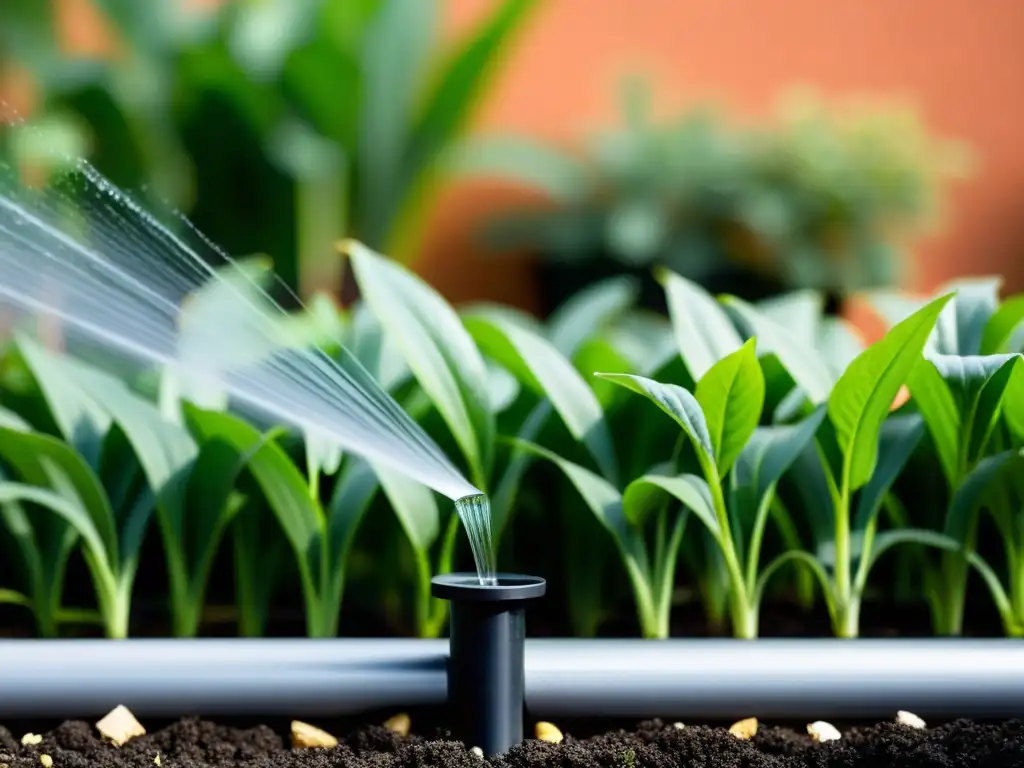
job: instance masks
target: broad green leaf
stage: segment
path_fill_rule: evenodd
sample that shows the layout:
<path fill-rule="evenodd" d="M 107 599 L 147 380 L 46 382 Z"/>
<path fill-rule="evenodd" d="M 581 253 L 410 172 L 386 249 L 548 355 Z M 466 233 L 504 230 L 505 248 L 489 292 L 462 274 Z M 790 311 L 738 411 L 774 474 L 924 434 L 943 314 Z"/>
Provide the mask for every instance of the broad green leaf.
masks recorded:
<path fill-rule="evenodd" d="M 814 346 L 824 314 L 825 296 L 817 290 L 803 289 L 789 292 L 756 302 L 753 306 L 743 304 L 760 316 L 769 320 L 775 325 L 789 330 L 796 340 L 806 346 Z"/>
<path fill-rule="evenodd" d="M 336 563 L 342 559 L 350 548 L 356 532 L 369 506 L 379 489 L 378 477 L 369 463 L 355 456 L 350 456 L 341 471 L 332 496 L 328 511 L 328 528 L 332 557 Z M 337 570 L 344 570 L 336 565 Z"/>
<path fill-rule="evenodd" d="M 502 0 L 493 7 L 492 14 L 453 51 L 436 71 L 422 103 L 422 108 L 409 132 L 408 146 L 403 154 L 404 181 L 411 184 L 467 126 L 514 33 L 523 25 L 529 13 L 537 4 L 536 0 Z"/>
<path fill-rule="evenodd" d="M 621 317 L 607 333 L 608 342 L 629 362 L 634 370 L 641 375 L 652 376 L 672 361 L 679 358 L 679 353 L 671 323 L 662 316 L 647 312 L 637 311 Z"/>
<path fill-rule="evenodd" d="M 834 381 L 830 370 L 823 362 L 812 339 L 807 342 L 795 329 L 799 327 L 795 325 L 785 326 L 759 311 L 749 304 L 735 297 L 728 297 L 722 300 L 728 309 L 736 313 L 742 325 L 746 326 L 749 337 L 756 337 L 759 355 L 772 354 L 776 355 L 793 379 L 804 391 L 813 405 L 825 402 L 830 394 Z"/>
<path fill-rule="evenodd" d="M 765 395 L 765 383 L 755 350 L 755 340 L 751 339 L 738 350 L 721 359 L 698 381 L 695 397 L 703 412 L 720 477 L 725 477 L 759 423 Z"/>
<path fill-rule="evenodd" d="M 116 563 L 118 547 L 114 515 L 106 495 L 95 472 L 73 448 L 58 439 L 37 433 L 29 433 L 0 428 L 0 458 L 9 465 L 22 482 L 41 489 L 50 489 L 67 498 L 87 515 L 99 541 L 98 547 L 111 556 L 111 560 Z"/>
<path fill-rule="evenodd" d="M 936 355 L 930 359 L 950 389 L 961 415 L 961 428 L 967 432 L 960 435 L 960 441 L 967 439 L 965 457 L 970 461 L 980 455 L 999 417 L 1004 396 L 1022 356 L 1018 355 L 965 356 Z"/>
<path fill-rule="evenodd" d="M 1004 402 L 1003 413 L 1010 431 L 1018 441 L 1024 441 L 1024 366 L 1018 366 L 1011 376 L 1004 394 Z"/>
<path fill-rule="evenodd" d="M 227 526 L 239 509 L 238 502 L 231 504 L 238 476 L 244 468 L 244 457 L 229 443 L 213 438 L 203 444 L 189 475 L 187 502 L 188 506 L 184 531 L 186 535 L 181 555 L 189 558 L 190 577 L 205 583 L 208 572 Z"/>
<path fill-rule="evenodd" d="M 711 534 L 717 538 L 722 533 L 715 514 L 711 493 L 706 481 L 701 477 L 690 474 L 675 476 L 647 474 L 631 482 L 625 489 L 622 499 L 625 516 L 632 526 L 642 526 L 649 513 L 666 499 L 671 496 L 680 502 L 697 516 Z"/>
<path fill-rule="evenodd" d="M 180 526 L 185 513 L 183 506 L 188 471 L 200 451 L 192 437 L 184 426 L 166 420 L 156 407 L 129 390 L 122 382 L 99 371 L 67 360 L 64 369 L 72 375 L 85 392 L 110 414 L 126 435 L 163 510 L 175 517 L 175 524 Z"/>
<path fill-rule="evenodd" d="M 219 440 L 231 446 L 246 459 L 245 465 L 257 483 L 301 563 L 308 563 L 310 549 L 323 531 L 323 513 L 311 498 L 305 479 L 286 453 L 274 442 L 268 439 L 256 429 L 230 414 L 189 408 L 186 415 L 191 428 L 203 443 L 213 440 Z"/>
<path fill-rule="evenodd" d="M 998 294 L 1003 279 L 997 277 L 958 279 L 941 286 L 936 296 L 955 294 L 954 299 L 943 308 L 924 348 L 927 354 L 969 355 L 979 353 L 984 329 L 998 304 Z M 895 291 L 886 290 L 868 294 L 868 300 L 891 326 L 898 324 L 929 303 L 927 299 Z"/>
<path fill-rule="evenodd" d="M 46 508 L 61 517 L 80 534 L 98 562 L 99 566 L 106 571 L 112 573 L 117 561 L 117 542 L 106 541 L 104 535 L 96 526 L 94 518 L 83 505 L 61 493 L 37 486 L 3 480 L 0 484 L 0 504 L 28 502 Z"/>
<path fill-rule="evenodd" d="M 352 309 L 343 340 L 343 345 L 385 392 L 392 392 L 411 377 L 412 373 L 392 337 L 384 332 L 383 326 L 364 301 L 360 301 Z"/>
<path fill-rule="evenodd" d="M 839 378 L 846 369 L 866 348 L 864 340 L 850 324 L 844 320 L 837 318 L 824 318 L 815 341 L 815 346 L 818 352 L 830 369 L 835 381 Z"/>
<path fill-rule="evenodd" d="M 505 322 L 500 317 L 478 315 L 464 317 L 463 322 L 482 350 L 513 373 L 520 381 L 539 395 L 548 398 L 572 435 L 584 443 L 605 476 L 613 480 L 617 474 L 617 463 L 610 433 L 604 419 L 602 408 L 595 395 L 572 365 L 549 341 L 514 324 Z"/>
<path fill-rule="evenodd" d="M 951 499 L 944 527 L 944 533 L 961 543 L 965 540 L 978 506 L 983 503 L 986 493 L 1003 477 L 1003 473 L 1012 467 L 1017 471 L 1021 470 L 1024 453 L 1016 450 L 1009 450 L 982 459 L 966 478 Z"/>
<path fill-rule="evenodd" d="M 354 229 L 373 248 L 384 248 L 387 230 L 396 215 L 405 180 L 404 156 L 408 148 L 409 125 L 415 113 L 417 97 L 424 82 L 429 57 L 436 38 L 438 9 L 436 0 L 385 0 L 365 31 L 360 58 L 363 79 L 357 139 L 357 186 L 359 190 Z"/>
<path fill-rule="evenodd" d="M 493 413 L 500 414 L 510 407 L 517 399 L 521 390 L 519 381 L 503 367 L 491 360 L 485 360 L 488 378 L 488 391 L 490 395 L 490 406 Z"/>
<path fill-rule="evenodd" d="M 492 461 L 495 424 L 487 388 L 487 372 L 483 358 L 455 312 L 440 295 L 419 278 L 355 241 L 348 241 L 344 247 L 350 256 L 364 299 L 400 348 L 418 381 L 448 425 L 471 467 L 478 483 L 488 476 Z"/>
<path fill-rule="evenodd" d="M 382 488 L 412 545 L 420 552 L 428 551 L 438 535 L 440 528 L 440 515 L 434 494 L 429 488 L 401 474 L 380 465 L 371 464 Z"/>
<path fill-rule="evenodd" d="M 793 465 L 813 440 L 826 415 L 825 406 L 820 406 L 809 416 L 797 424 L 781 426 L 758 427 L 747 442 L 735 463 L 731 478 L 731 496 L 730 511 L 745 518 L 753 514 L 760 505 L 764 497 Z"/>
<path fill-rule="evenodd" d="M 979 352 L 984 355 L 1019 352 L 1024 351 L 1020 348 L 1015 348 L 1013 343 L 1019 330 L 1024 322 L 1024 295 L 1018 295 L 1007 299 L 989 318 L 983 332 Z"/>
<path fill-rule="evenodd" d="M 698 382 L 716 362 L 743 346 L 743 340 L 719 303 L 698 285 L 669 270 L 659 269 L 657 275 L 665 290 L 671 319 L 679 351 L 693 379 Z"/>
<path fill-rule="evenodd" d="M 912 396 L 928 427 L 940 464 L 948 485 L 952 487 L 957 484 L 960 471 L 961 427 L 961 412 L 950 388 L 933 362 L 924 358 L 920 358 L 908 377 L 908 386 Z"/>
<path fill-rule="evenodd" d="M 73 376 L 69 375 L 61 359 L 26 337 L 18 337 L 17 345 L 44 395 L 53 418 L 65 439 L 73 445 L 91 467 L 98 468 L 104 441 L 112 422 L 111 415 L 84 393 Z"/>
<path fill-rule="evenodd" d="M 901 529 L 880 532 L 874 538 L 867 568 L 868 572 L 882 555 L 894 547 L 903 544 L 915 544 L 945 551 L 956 552 L 962 550 L 962 544 L 949 536 L 929 530 L 909 529 Z"/>
<path fill-rule="evenodd" d="M 940 289 L 941 293 L 954 292 L 955 297 L 940 317 L 939 323 L 950 326 L 945 335 L 955 339 L 955 344 L 945 344 L 950 353 L 963 356 L 980 354 L 984 333 L 989 321 L 999 306 L 999 292 L 1003 281 L 1001 277 L 962 278 L 946 284 Z M 947 349 L 940 348 L 939 352 L 946 352 Z"/>
<path fill-rule="evenodd" d="M 639 372 L 636 366 L 619 352 L 607 339 L 595 337 L 586 341 L 577 352 L 574 358 L 575 368 L 584 375 L 592 375 L 594 371 L 633 374 Z M 603 379 L 594 377 L 592 386 L 594 394 L 606 413 L 610 411 L 613 404 L 630 396 L 622 388 L 614 385 Z"/>
<path fill-rule="evenodd" d="M 891 416 L 884 422 L 880 431 L 878 461 L 874 472 L 870 480 L 860 493 L 857 504 L 853 530 L 863 532 L 876 517 L 885 497 L 899 477 L 925 432 L 924 420 L 918 413 L 909 415 Z"/>
<path fill-rule="evenodd" d="M 663 384 L 644 377 L 627 374 L 597 373 L 595 375 L 643 396 L 647 398 L 678 423 L 704 457 L 713 464 L 715 460 L 715 450 L 705 417 L 700 404 L 692 394 L 682 387 L 670 384 Z"/>
<path fill-rule="evenodd" d="M 612 533 L 620 547 L 627 551 L 632 546 L 630 542 L 631 532 L 624 512 L 621 494 L 611 483 L 589 470 L 535 444 L 524 440 L 512 439 L 513 444 L 556 465 L 566 476 L 577 490 L 591 511 L 603 525 Z"/>
<path fill-rule="evenodd" d="M 869 481 L 876 463 L 879 431 L 899 390 L 920 358 L 924 346 L 940 312 L 949 300 L 948 295 L 931 302 L 891 329 L 882 340 L 868 349 L 853 362 L 836 384 L 828 400 L 828 414 L 835 427 L 838 444 L 844 455 L 846 478 L 851 490 L 860 488 Z"/>
<path fill-rule="evenodd" d="M 615 277 L 598 282 L 581 290 L 556 309 L 548 321 L 548 337 L 554 347 L 567 358 L 572 359 L 584 342 L 599 332 L 609 323 L 617 318 L 635 303 L 639 290 L 637 282 L 623 277 Z"/>

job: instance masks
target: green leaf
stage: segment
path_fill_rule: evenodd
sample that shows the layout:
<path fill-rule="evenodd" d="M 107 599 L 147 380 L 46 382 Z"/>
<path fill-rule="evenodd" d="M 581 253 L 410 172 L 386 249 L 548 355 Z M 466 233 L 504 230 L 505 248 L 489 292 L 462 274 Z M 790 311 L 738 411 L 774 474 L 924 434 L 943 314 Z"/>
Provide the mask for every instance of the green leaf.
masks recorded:
<path fill-rule="evenodd" d="M 939 351 L 962 355 L 979 355 L 987 323 L 996 311 L 999 304 L 999 292 L 1003 281 L 1002 277 L 982 277 L 961 279 L 948 283 L 941 289 L 941 293 L 954 292 L 955 296 L 950 305 L 939 318 L 939 326 L 945 337 L 956 341 L 944 342 Z"/>
<path fill-rule="evenodd" d="M 853 362 L 834 387 L 828 402 L 828 413 L 835 427 L 838 444 L 844 455 L 845 482 L 850 490 L 858 489 L 870 480 L 877 460 L 879 431 L 899 390 L 920 358 L 924 346 L 940 312 L 949 300 L 948 295 L 933 301 L 891 329 L 883 339 L 868 349 Z"/>
<path fill-rule="evenodd" d="M 91 467 L 98 468 L 104 441 L 112 423 L 111 415 L 86 394 L 67 370 L 61 359 L 26 337 L 18 337 L 17 345 L 45 397 L 51 414 L 64 438 L 73 445 Z"/>
<path fill-rule="evenodd" d="M 821 292 L 807 289 L 793 291 L 756 302 L 753 306 L 742 302 L 748 308 L 753 310 L 758 316 L 771 321 L 773 325 L 787 329 L 797 341 L 805 346 L 811 346 L 815 344 L 823 317 L 825 298 Z M 730 302 L 735 297 L 727 297 Z"/>
<path fill-rule="evenodd" d="M 41 489 L 52 489 L 80 508 L 82 514 L 87 515 L 97 538 L 94 546 L 110 555 L 115 567 L 118 550 L 118 538 L 113 514 L 106 495 L 94 470 L 67 444 L 53 437 L 36 433 L 29 433 L 0 428 L 0 459 L 7 463 L 23 482 Z"/>
<path fill-rule="evenodd" d="M 825 407 L 821 406 L 810 415 L 797 424 L 781 426 L 758 427 L 747 442 L 737 460 L 731 476 L 731 496 L 730 511 L 745 518 L 751 517 L 761 504 L 765 496 L 799 458 L 814 438 L 826 415 Z"/>
<path fill-rule="evenodd" d="M 328 512 L 328 528 L 333 562 L 337 564 L 341 563 L 349 550 L 359 526 L 370 504 L 380 488 L 377 475 L 369 463 L 355 456 L 350 456 L 346 461 L 334 489 Z"/>
<path fill-rule="evenodd" d="M 627 374 L 597 373 L 595 375 L 645 397 L 656 405 L 679 425 L 706 459 L 714 465 L 715 459 L 715 450 L 706 420 L 700 404 L 693 395 L 685 389 L 676 385 L 660 383 L 644 377 Z"/>
<path fill-rule="evenodd" d="M 304 477 L 284 451 L 274 442 L 246 423 L 227 413 L 201 410 L 189 407 L 186 413 L 191 429 L 203 443 L 217 439 L 231 446 L 245 459 L 245 465 L 256 481 L 291 545 L 301 565 L 308 566 L 311 547 L 318 541 L 323 529 L 323 513 L 311 498 Z"/>
<path fill-rule="evenodd" d="M 185 514 L 184 497 L 188 473 L 199 452 L 198 447 L 186 428 L 165 419 L 156 407 L 129 390 L 121 381 L 69 359 L 65 363 L 66 375 L 72 375 L 83 391 L 109 413 L 125 433 L 163 510 L 172 516 L 176 525 L 180 525 Z"/>
<path fill-rule="evenodd" d="M 983 332 L 979 350 L 981 355 L 1020 352 L 1024 350 L 1013 344 L 1018 331 L 1024 322 L 1024 294 L 1008 298 L 989 318 Z"/>
<path fill-rule="evenodd" d="M 871 479 L 859 494 L 853 530 L 863 532 L 876 517 L 886 496 L 900 475 L 924 434 L 924 421 L 918 413 L 909 415 L 891 416 L 884 422 L 880 431 L 878 461 Z"/>
<path fill-rule="evenodd" d="M 742 324 L 746 326 L 749 337 L 756 337 L 759 355 L 775 354 L 798 385 L 802 388 L 813 405 L 825 402 L 831 392 L 834 380 L 828 367 L 824 365 L 813 340 L 807 341 L 794 329 L 801 327 L 796 325 L 784 326 L 736 297 L 728 297 L 722 300 L 726 307 L 736 313 Z"/>
<path fill-rule="evenodd" d="M 693 379 L 698 382 L 716 362 L 743 346 L 743 341 L 720 304 L 698 285 L 668 270 L 658 269 L 657 276 L 665 290 L 671 319 L 679 351 Z"/>
<path fill-rule="evenodd" d="M 382 488 L 412 545 L 420 552 L 427 552 L 436 539 L 440 529 L 440 516 L 434 494 L 429 488 L 401 474 L 380 465 L 371 464 Z"/>
<path fill-rule="evenodd" d="M 917 363 L 908 377 L 908 386 L 912 396 L 928 427 L 942 469 L 948 485 L 953 488 L 958 482 L 960 467 L 961 429 L 961 413 L 952 392 L 934 363 L 922 357 Z"/>
<path fill-rule="evenodd" d="M 759 423 L 765 396 L 765 382 L 755 351 L 756 339 L 751 339 L 737 351 L 726 356 L 713 366 L 697 383 L 695 397 L 703 412 L 714 451 L 715 461 L 720 477 L 725 477 Z"/>
<path fill-rule="evenodd" d="M 1012 467 L 1019 472 L 1024 453 L 1016 450 L 1009 450 L 983 458 L 968 475 L 951 499 L 944 526 L 944 533 L 959 542 L 964 542 L 971 527 L 971 522 L 979 505 L 983 503 L 987 492 L 1004 477 L 1004 473 Z"/>
<path fill-rule="evenodd" d="M 1024 366 L 1016 366 L 1016 370 L 1011 376 L 1004 394 L 1004 400 L 1003 413 L 1010 431 L 1018 441 L 1024 441 Z"/>
<path fill-rule="evenodd" d="M 865 342 L 849 323 L 839 318 L 823 318 L 815 344 L 817 350 L 831 370 L 834 380 L 838 379 L 846 369 L 866 348 Z"/>
<path fill-rule="evenodd" d="M 494 71 L 513 35 L 524 23 L 531 9 L 537 5 L 536 0 L 504 0 L 497 4 L 489 18 L 477 29 L 472 32 L 466 41 L 455 49 L 436 72 L 433 84 L 429 86 L 420 112 L 410 130 L 409 144 L 404 155 L 404 180 L 410 184 L 431 163 L 466 126 L 480 100 Z"/>
<path fill-rule="evenodd" d="M 61 517 L 80 534 L 101 568 L 108 573 L 113 573 L 118 559 L 116 542 L 106 541 L 104 535 L 96 526 L 94 517 L 85 506 L 64 494 L 28 484 L 5 481 L 0 483 L 0 504 L 28 502 L 46 508 Z M 113 522 L 111 517 L 109 525 Z"/>
<path fill-rule="evenodd" d="M 945 551 L 956 552 L 962 549 L 961 543 L 950 537 L 933 531 L 916 529 L 902 529 L 898 530 L 884 531 L 875 536 L 870 554 L 867 568 L 868 572 L 882 555 L 890 549 L 896 546 L 906 544 L 915 544 Z"/>
<path fill-rule="evenodd" d="M 409 366 L 447 424 L 473 470 L 474 479 L 478 484 L 488 477 L 493 457 L 495 425 L 487 388 L 487 372 L 482 356 L 455 312 L 440 295 L 419 278 L 355 241 L 348 241 L 345 248 L 349 254 L 364 298 L 386 330 L 400 347 Z"/>
<path fill-rule="evenodd" d="M 624 512 L 621 494 L 611 483 L 591 471 L 531 442 L 513 438 L 510 443 L 554 464 L 563 472 L 577 490 L 590 510 L 602 525 L 612 533 L 620 547 L 627 551 L 631 546 L 631 531 Z"/>
<path fill-rule="evenodd" d="M 961 427 L 967 434 L 960 434 L 960 440 L 967 438 L 965 457 L 970 461 L 981 455 L 1001 412 L 1004 396 L 1021 359 L 1019 354 L 1012 355 L 964 356 L 935 355 L 930 359 L 949 387 L 961 413 Z"/>
<path fill-rule="evenodd" d="M 505 322 L 500 316 L 472 315 L 463 317 L 464 324 L 483 351 L 509 370 L 525 385 L 542 397 L 547 397 L 573 437 L 583 442 L 606 477 L 614 480 L 617 474 L 617 462 L 610 433 L 604 419 L 602 408 L 595 395 L 572 365 L 549 341 L 513 323 Z"/>
<path fill-rule="evenodd" d="M 359 191 L 354 230 L 373 248 L 383 248 L 387 230 L 396 214 L 402 194 L 405 170 L 403 160 L 408 147 L 408 131 L 436 35 L 437 7 L 435 0 L 385 0 L 365 31 L 361 55 L 363 83 L 357 144 L 357 184 Z"/>
<path fill-rule="evenodd" d="M 642 526 L 648 514 L 668 497 L 672 497 L 680 502 L 688 509 L 694 512 L 711 534 L 717 538 L 722 533 L 715 514 L 710 488 L 703 478 L 690 474 L 675 476 L 648 474 L 633 481 L 626 487 L 622 499 L 625 517 L 632 525 L 638 527 Z"/>
<path fill-rule="evenodd" d="M 638 282 L 622 277 L 614 277 L 595 283 L 582 289 L 557 308 L 548 321 L 548 337 L 554 347 L 567 358 L 572 359 L 585 341 L 591 338 L 635 303 L 639 292 Z"/>

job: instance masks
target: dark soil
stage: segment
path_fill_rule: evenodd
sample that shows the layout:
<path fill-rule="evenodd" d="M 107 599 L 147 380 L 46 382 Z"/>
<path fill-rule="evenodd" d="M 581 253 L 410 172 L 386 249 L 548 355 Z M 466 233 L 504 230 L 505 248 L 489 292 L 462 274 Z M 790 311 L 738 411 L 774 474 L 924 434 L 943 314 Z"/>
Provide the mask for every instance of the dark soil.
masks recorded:
<path fill-rule="evenodd" d="M 67 721 L 45 735 L 40 745 L 22 746 L 20 732 L 13 734 L 0 726 L 0 764 L 13 768 L 37 768 L 50 762 L 41 756 L 48 755 L 54 768 L 231 768 L 339 768 L 343 766 L 441 768 L 539 768 L 543 766 L 629 768 L 678 766 L 682 768 L 782 768 L 790 766 L 892 768 L 960 767 L 985 768 L 1024 766 L 1024 721 L 1011 721 L 1000 724 L 984 724 L 961 720 L 921 730 L 891 723 L 846 730 L 841 740 L 818 745 L 796 730 L 763 726 L 751 741 L 738 740 L 724 728 L 690 726 L 680 729 L 656 720 L 642 723 L 633 731 L 620 730 L 578 740 L 569 733 L 559 745 L 529 739 L 506 754 L 484 761 L 459 742 L 447 740 L 443 732 L 430 739 L 419 736 L 400 737 L 380 726 L 363 727 L 342 740 L 337 748 L 293 750 L 279 733 L 266 725 L 241 730 L 194 719 L 185 719 L 117 748 L 101 739 L 90 723 Z"/>

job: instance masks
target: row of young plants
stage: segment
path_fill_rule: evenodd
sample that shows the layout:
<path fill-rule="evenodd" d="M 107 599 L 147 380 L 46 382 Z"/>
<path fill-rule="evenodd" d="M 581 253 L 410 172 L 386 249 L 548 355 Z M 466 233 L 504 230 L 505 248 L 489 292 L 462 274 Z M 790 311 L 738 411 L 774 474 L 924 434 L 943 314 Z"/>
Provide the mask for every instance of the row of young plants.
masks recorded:
<path fill-rule="evenodd" d="M 517 518 L 539 519 L 565 563 L 566 606 L 577 634 L 594 634 L 609 609 L 599 536 L 614 543 L 644 637 L 667 637 L 679 575 L 696 583 L 708 616 L 727 619 L 736 637 L 756 637 L 761 605 L 773 587 L 826 603 L 836 636 L 856 636 L 872 570 L 884 552 L 904 547 L 887 579 L 907 579 L 930 606 L 936 633 L 959 633 L 970 574 L 980 575 L 1009 635 L 1024 634 L 1024 523 L 1020 466 L 1024 441 L 1024 376 L 1020 364 L 1024 296 L 1000 302 L 998 280 L 964 281 L 928 300 L 880 296 L 874 302 L 893 325 L 882 341 L 866 348 L 845 324 L 822 314 L 821 298 L 807 291 L 754 305 L 729 297 L 715 298 L 675 273 L 660 272 L 671 318 L 633 310 L 635 286 L 626 280 L 596 284 L 570 301 L 545 324 L 505 306 L 477 305 L 455 310 L 413 273 L 354 243 L 347 249 L 364 301 L 342 313 L 314 306 L 313 338 L 346 347 L 490 497 L 500 565 L 529 558 L 537 543 L 516 541 Z M 262 634 L 280 570 L 269 567 L 272 549 L 286 541 L 298 577 L 309 636 L 336 635 L 348 571 L 363 555 L 359 588 L 389 592 L 398 581 L 419 635 L 435 636 L 445 629 L 446 603 L 430 599 L 429 580 L 464 556 L 459 522 L 449 503 L 394 473 L 377 473 L 361 459 L 278 428 L 266 431 L 230 413 L 170 398 L 157 380 L 125 382 L 17 336 L 4 356 L 0 434 L 0 534 L 15 546 L 23 581 L 0 591 L 0 599 L 31 609 L 41 636 L 56 636 L 65 622 L 96 618 L 110 637 L 127 636 L 142 544 L 151 530 L 164 545 L 172 634 L 188 637 L 199 632 L 212 563 L 223 546 L 232 545 L 240 633 Z M 64 608 L 66 563 L 76 550 L 83 554 L 95 587 L 95 613 Z M 401 550 L 371 551 L 364 531 L 392 513 L 406 535 Z"/>

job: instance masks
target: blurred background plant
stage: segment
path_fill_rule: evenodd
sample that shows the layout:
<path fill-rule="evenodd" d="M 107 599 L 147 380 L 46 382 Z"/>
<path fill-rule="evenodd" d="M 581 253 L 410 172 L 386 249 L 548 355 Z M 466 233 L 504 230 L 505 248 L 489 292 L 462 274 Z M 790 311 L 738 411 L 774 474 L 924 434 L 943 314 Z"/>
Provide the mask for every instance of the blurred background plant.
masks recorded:
<path fill-rule="evenodd" d="M 651 109 L 651 86 L 644 80 L 632 77 L 623 88 L 621 128 L 601 131 L 580 146 L 567 148 L 518 136 L 479 137 L 459 144 L 450 155 L 451 166 L 466 174 L 496 176 L 537 189 L 548 199 L 540 206 L 522 207 L 497 215 L 482 228 L 486 246 L 495 251 L 529 252 L 539 256 L 542 311 L 547 312 L 593 280 L 625 272 L 645 280 L 644 304 L 660 305 L 662 293 L 650 274 L 651 266 L 665 266 L 714 290 L 756 300 L 791 289 L 810 288 L 826 292 L 833 313 L 844 297 L 855 291 L 902 283 L 907 266 L 904 244 L 941 221 L 944 184 L 970 172 L 970 156 L 963 144 L 933 138 L 912 111 L 900 105 L 856 103 L 829 105 L 809 93 L 792 93 L 780 102 L 773 118 L 744 126 L 711 106 L 688 108 L 666 120 L 655 119 Z"/>
<path fill-rule="evenodd" d="M 94 5 L 111 37 L 93 33 L 89 52 L 70 56 L 57 19 L 72 4 L 51 0 L 6 0 L 0 7 L 0 66 L 6 69 L 5 81 L 22 83 L 33 92 L 31 113 L 6 133 L 5 149 L 28 173 L 46 174 L 44 159 L 84 156 L 116 184 L 185 212 L 200 230 L 230 253 L 271 252 L 281 277 L 307 297 L 315 288 L 341 288 L 341 262 L 331 244 L 347 234 L 406 262 L 412 258 L 423 213 L 439 179 L 434 159 L 466 125 L 512 37 L 526 19 L 535 0 L 499 0 L 483 21 L 450 46 L 442 45 L 438 23 L 442 3 L 434 0 L 158 0 L 98 0 Z"/>

